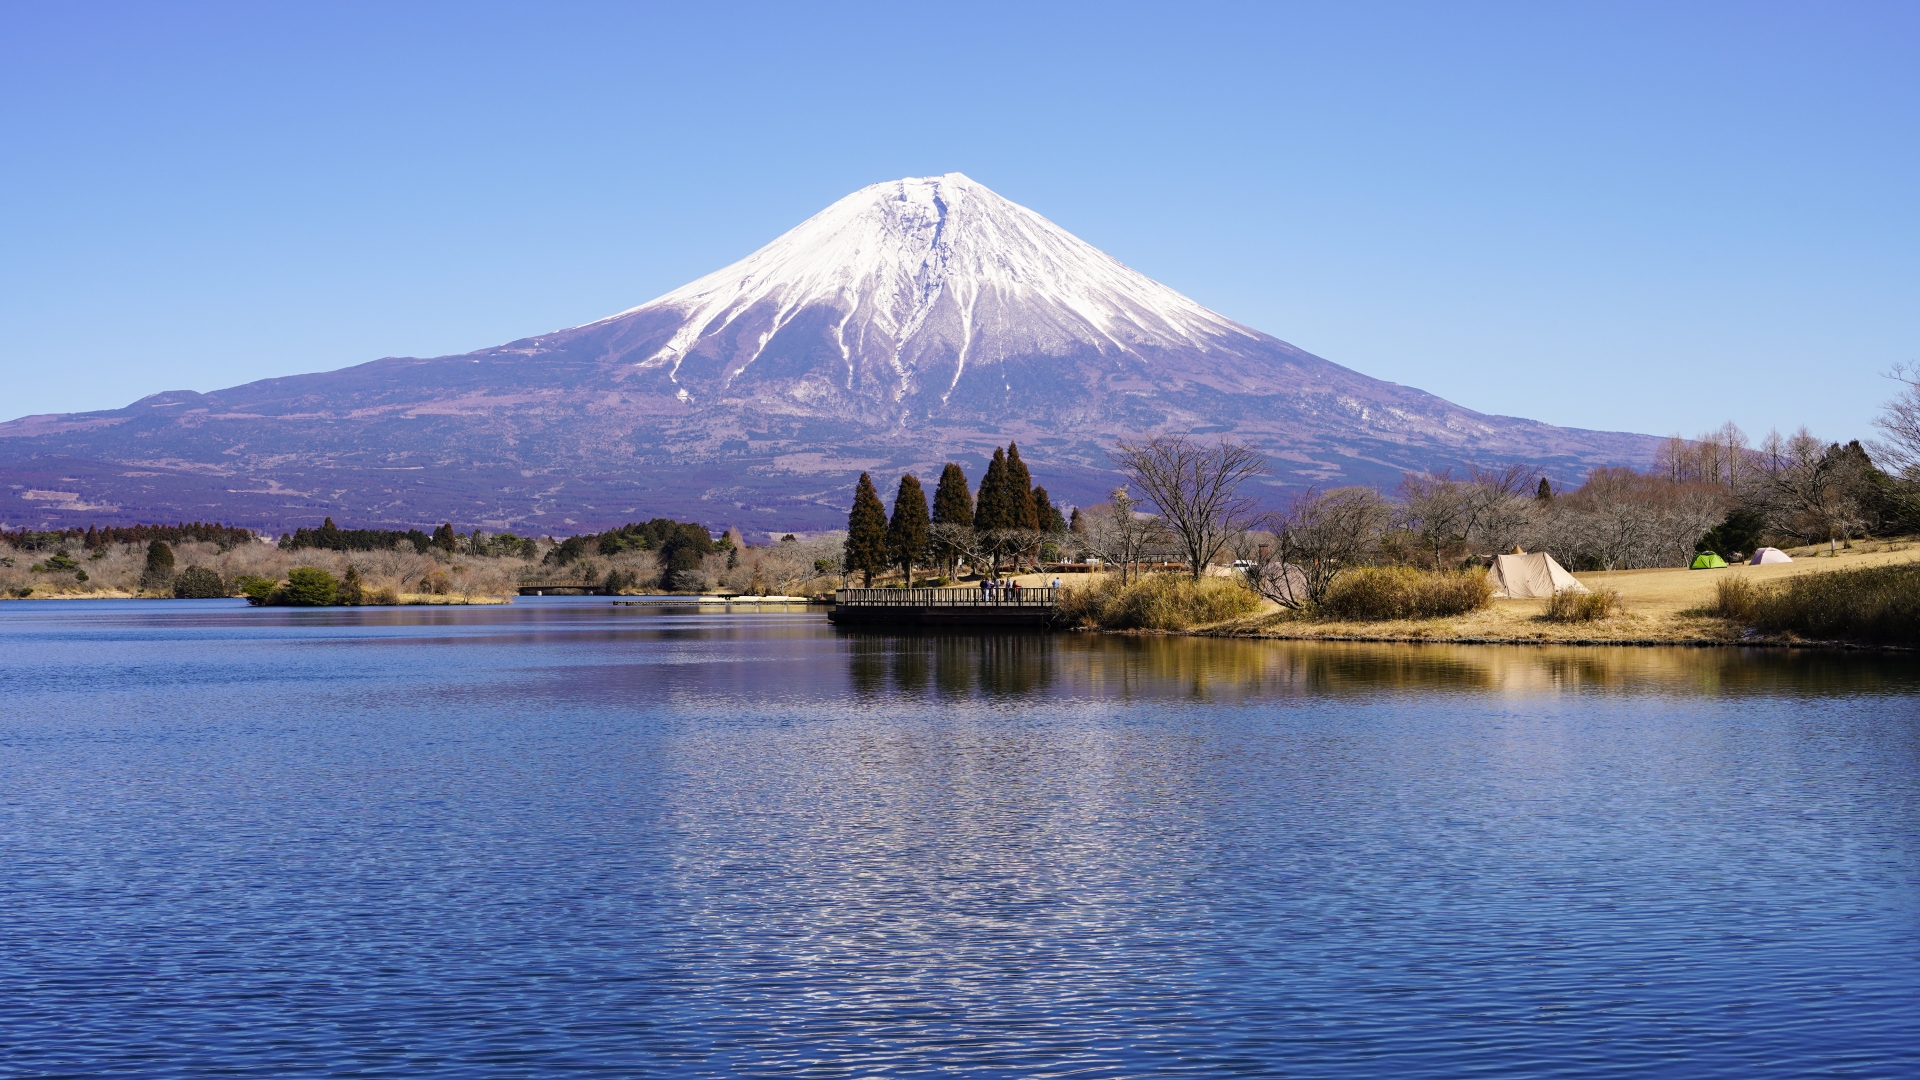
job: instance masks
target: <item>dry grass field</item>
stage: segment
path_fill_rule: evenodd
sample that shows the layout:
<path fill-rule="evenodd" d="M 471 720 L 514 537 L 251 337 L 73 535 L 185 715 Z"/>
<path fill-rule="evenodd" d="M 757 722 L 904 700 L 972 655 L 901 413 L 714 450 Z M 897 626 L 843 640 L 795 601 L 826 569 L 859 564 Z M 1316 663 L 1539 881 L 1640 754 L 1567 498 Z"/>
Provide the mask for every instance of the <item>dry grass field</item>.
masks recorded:
<path fill-rule="evenodd" d="M 1574 575 L 1591 589 L 1613 589 L 1621 595 L 1620 613 L 1595 622 L 1559 623 L 1546 619 L 1547 599 L 1495 600 L 1488 609 L 1453 618 L 1354 623 L 1312 620 L 1268 605 L 1260 614 L 1193 630 L 1198 633 L 1297 640 L 1546 644 L 1767 643 L 1724 619 L 1703 612 L 1713 604 L 1717 582 L 1736 576 L 1764 585 L 1798 576 L 1871 566 L 1920 561 L 1920 538 L 1904 538 L 1882 541 L 1860 541 L 1830 557 L 1826 545 L 1788 550 L 1792 563 L 1761 566 L 1737 565 L 1715 570 L 1663 569 L 1581 573 Z M 1046 585 L 1054 575 L 1028 575 L 1018 579 L 1026 586 Z M 1087 585 L 1090 575 L 1059 575 L 1064 585 Z"/>

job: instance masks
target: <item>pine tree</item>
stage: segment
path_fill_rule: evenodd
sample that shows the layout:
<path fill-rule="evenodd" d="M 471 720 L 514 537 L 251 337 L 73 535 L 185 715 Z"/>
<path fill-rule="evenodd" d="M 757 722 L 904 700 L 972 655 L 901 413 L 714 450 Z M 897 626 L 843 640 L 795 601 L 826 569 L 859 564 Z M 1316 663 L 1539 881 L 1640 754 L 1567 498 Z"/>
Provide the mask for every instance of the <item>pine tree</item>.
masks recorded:
<path fill-rule="evenodd" d="M 854 501 L 849 517 L 844 566 L 847 573 L 863 573 L 865 587 L 872 588 L 872 575 L 890 565 L 887 515 L 868 474 L 863 472 L 858 482 Z"/>
<path fill-rule="evenodd" d="M 1070 532 L 1077 536 L 1083 536 L 1086 532 L 1086 522 L 1081 510 L 1076 506 L 1072 512 L 1071 519 L 1068 527 Z"/>
<path fill-rule="evenodd" d="M 915 475 L 905 474 L 900 479 L 888 532 L 889 550 L 893 563 L 902 567 L 908 589 L 913 586 L 912 572 L 914 565 L 922 561 L 927 548 L 929 535 L 929 511 L 922 486 Z"/>
<path fill-rule="evenodd" d="M 446 552 L 451 553 L 456 549 L 457 543 L 456 536 L 450 523 L 444 523 L 432 533 L 432 543 Z"/>
<path fill-rule="evenodd" d="M 1542 501 L 1550 500 L 1553 496 L 1551 487 L 1547 478 L 1542 477 L 1539 482 L 1536 492 L 1536 499 Z"/>

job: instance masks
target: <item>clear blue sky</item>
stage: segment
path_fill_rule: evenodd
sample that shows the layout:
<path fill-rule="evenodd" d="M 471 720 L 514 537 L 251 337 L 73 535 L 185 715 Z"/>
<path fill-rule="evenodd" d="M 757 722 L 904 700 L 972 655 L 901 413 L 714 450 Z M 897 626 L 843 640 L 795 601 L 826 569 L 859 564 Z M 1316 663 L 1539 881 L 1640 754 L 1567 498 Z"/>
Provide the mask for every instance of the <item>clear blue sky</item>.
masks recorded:
<path fill-rule="evenodd" d="M 1920 355 L 1920 4 L 1072 5 L 1003 5 L 156 5 L 12 4 L 0 9 L 0 416 L 117 407 L 159 389 L 207 389 L 385 356 L 457 353 L 608 315 L 736 259 L 841 196 L 877 180 L 960 170 L 1219 312 L 1363 372 L 1432 390 L 1471 408 L 1599 428 L 1688 433 L 1732 419 L 1753 431 L 1806 423 L 1827 437 L 1862 437 L 1889 388 L 1877 373 Z"/>

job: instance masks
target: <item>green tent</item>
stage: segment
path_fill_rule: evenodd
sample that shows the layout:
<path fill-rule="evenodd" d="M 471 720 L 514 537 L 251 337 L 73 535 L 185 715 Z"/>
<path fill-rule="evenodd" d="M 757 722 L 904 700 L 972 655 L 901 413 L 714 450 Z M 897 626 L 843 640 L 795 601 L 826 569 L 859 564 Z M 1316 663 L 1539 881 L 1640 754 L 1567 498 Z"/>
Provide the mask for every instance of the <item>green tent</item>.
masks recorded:
<path fill-rule="evenodd" d="M 1724 568 L 1728 566 L 1725 560 L 1716 553 L 1710 551 L 1697 554 L 1691 564 L 1690 569 Z"/>

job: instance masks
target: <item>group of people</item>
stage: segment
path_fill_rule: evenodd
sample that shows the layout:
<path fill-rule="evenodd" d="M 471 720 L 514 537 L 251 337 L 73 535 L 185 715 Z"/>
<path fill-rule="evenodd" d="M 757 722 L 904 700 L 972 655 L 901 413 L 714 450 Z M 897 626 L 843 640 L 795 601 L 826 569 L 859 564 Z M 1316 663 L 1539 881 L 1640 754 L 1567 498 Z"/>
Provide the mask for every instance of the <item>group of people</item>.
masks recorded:
<path fill-rule="evenodd" d="M 980 582 L 980 588 L 985 599 L 992 600 L 999 599 L 1018 600 L 1024 587 L 1017 580 L 1000 581 L 990 578 L 983 578 Z M 1056 577 L 1051 580 L 1051 588 L 1060 587 L 1060 579 Z"/>

